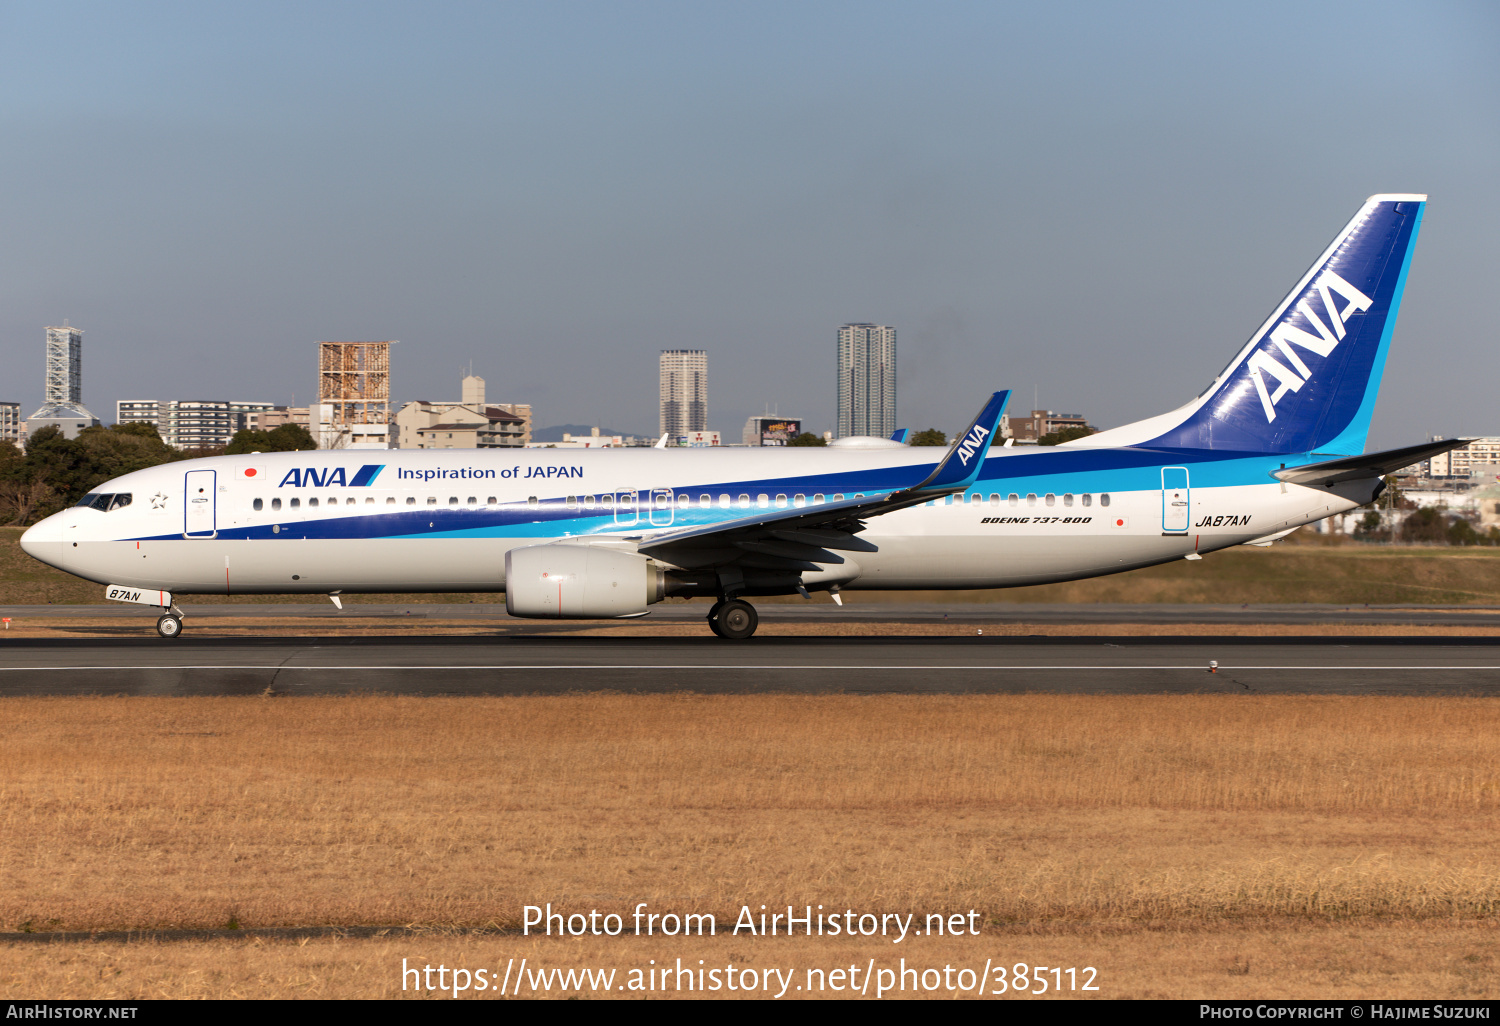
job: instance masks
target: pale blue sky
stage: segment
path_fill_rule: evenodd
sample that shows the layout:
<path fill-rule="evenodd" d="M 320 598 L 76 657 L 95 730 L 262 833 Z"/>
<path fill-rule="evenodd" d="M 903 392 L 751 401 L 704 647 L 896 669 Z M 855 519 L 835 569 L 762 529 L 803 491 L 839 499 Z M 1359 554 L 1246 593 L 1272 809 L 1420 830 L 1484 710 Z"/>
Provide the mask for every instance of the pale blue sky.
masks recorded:
<path fill-rule="evenodd" d="M 0 3 L 0 399 L 40 404 L 43 326 L 67 319 L 85 328 L 85 401 L 108 422 L 117 398 L 236 398 L 307 403 L 315 388 L 315 340 L 395 338 L 394 399 L 457 397 L 460 369 L 471 361 L 495 400 L 532 401 L 540 424 L 588 422 L 654 431 L 657 350 L 694 346 L 709 350 L 711 425 L 736 440 L 745 416 L 771 402 L 817 429 L 833 426 L 835 329 L 851 319 L 898 326 L 901 424 L 953 430 L 997 387 L 1109 426 L 1174 407 L 1200 390 L 1370 192 L 1423 191 L 1432 195 L 1376 419 L 1375 445 L 1414 443 L 1428 432 L 1500 433 L 1494 300 L 1500 275 L 1500 14 L 1483 3 L 1090 4 L 845 3 Z"/>

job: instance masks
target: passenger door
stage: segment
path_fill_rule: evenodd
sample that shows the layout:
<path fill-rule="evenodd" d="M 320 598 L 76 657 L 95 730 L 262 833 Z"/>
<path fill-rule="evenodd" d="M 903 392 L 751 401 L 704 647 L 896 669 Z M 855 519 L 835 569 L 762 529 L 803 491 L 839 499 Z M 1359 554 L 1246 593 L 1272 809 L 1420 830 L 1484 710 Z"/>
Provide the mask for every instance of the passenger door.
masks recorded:
<path fill-rule="evenodd" d="M 216 533 L 216 472 L 208 470 L 186 472 L 185 477 L 184 510 L 184 536 L 191 539 L 213 538 Z"/>
<path fill-rule="evenodd" d="M 633 491 L 616 493 L 614 518 L 617 525 L 622 526 L 634 526 L 638 523 L 637 498 L 637 493 Z"/>
<path fill-rule="evenodd" d="M 1162 533 L 1186 534 L 1190 523 L 1190 495 L 1188 470 L 1183 467 L 1166 467 L 1161 470 L 1162 482 Z"/>
<path fill-rule="evenodd" d="M 651 494 L 651 504 L 649 512 L 649 521 L 652 526 L 670 526 L 674 519 L 674 491 L 665 489 L 652 489 Z"/>

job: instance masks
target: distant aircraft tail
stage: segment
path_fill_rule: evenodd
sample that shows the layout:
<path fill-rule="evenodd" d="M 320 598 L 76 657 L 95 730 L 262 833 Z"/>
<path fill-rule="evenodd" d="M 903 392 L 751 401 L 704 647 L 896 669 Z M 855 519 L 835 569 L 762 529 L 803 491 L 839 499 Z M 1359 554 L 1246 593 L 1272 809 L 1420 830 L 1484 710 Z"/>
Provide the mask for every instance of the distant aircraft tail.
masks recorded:
<path fill-rule="evenodd" d="M 1177 411 L 1066 444 L 1078 447 L 1129 445 L 1284 453 L 1322 453 L 1353 456 L 1362 453 L 1427 196 L 1414 194 L 1372 195 L 1203 396 Z"/>

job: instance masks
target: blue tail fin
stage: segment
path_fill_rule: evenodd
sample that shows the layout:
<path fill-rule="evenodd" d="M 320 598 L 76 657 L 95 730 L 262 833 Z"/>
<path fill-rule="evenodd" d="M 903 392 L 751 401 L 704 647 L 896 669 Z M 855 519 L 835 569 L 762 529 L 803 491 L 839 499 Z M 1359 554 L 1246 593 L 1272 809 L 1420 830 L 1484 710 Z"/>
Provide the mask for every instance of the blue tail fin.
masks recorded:
<path fill-rule="evenodd" d="M 1166 430 L 1136 444 L 1281 453 L 1313 452 L 1352 455 L 1362 453 L 1426 199 L 1425 195 L 1389 194 L 1371 196 L 1205 395 L 1181 412 L 1187 415 L 1174 424 L 1166 417 L 1142 423 Z"/>

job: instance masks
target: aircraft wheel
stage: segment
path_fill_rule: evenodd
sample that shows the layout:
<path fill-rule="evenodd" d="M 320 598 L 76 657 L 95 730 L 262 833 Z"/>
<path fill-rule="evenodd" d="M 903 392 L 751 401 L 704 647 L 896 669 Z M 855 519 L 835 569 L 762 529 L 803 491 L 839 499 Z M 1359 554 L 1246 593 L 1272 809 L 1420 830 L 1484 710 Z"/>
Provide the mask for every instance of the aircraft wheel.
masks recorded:
<path fill-rule="evenodd" d="M 719 636 L 731 640 L 742 640 L 750 638 L 755 632 L 758 625 L 758 616 L 753 606 L 741 600 L 734 600 L 722 604 L 715 620 Z"/>
<path fill-rule="evenodd" d="M 165 614 L 158 619 L 156 626 L 159 635 L 164 638 L 176 638 L 180 636 L 182 629 L 182 622 L 180 618 L 172 614 Z"/>
<path fill-rule="evenodd" d="M 723 637 L 723 635 L 718 617 L 725 603 L 721 601 L 715 603 L 711 608 L 707 616 L 707 622 L 712 632 L 717 636 Z"/>

